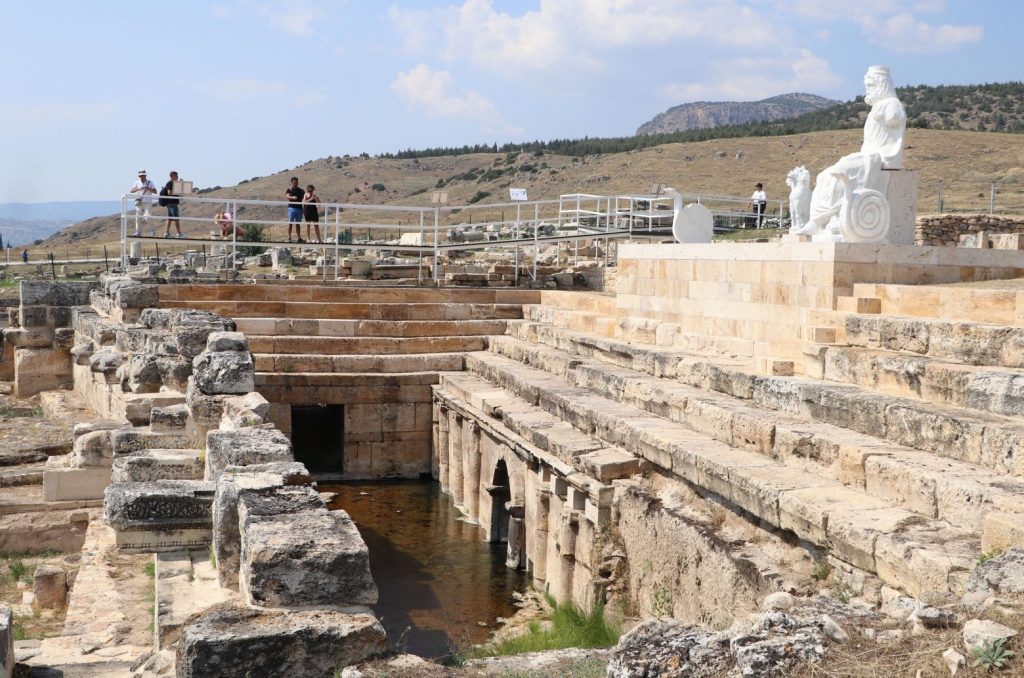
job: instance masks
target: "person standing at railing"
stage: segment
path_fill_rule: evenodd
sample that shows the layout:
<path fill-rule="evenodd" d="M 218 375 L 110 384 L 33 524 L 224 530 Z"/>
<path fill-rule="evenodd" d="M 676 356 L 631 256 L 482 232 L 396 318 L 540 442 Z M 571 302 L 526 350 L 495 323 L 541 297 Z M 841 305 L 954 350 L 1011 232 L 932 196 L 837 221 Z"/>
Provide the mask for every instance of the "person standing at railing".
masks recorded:
<path fill-rule="evenodd" d="M 285 196 L 288 203 L 288 242 L 292 242 L 291 232 L 294 223 L 296 235 L 296 240 L 299 244 L 305 242 L 301 237 L 301 227 L 303 215 L 303 199 L 305 194 L 303 190 L 299 185 L 299 181 L 297 177 L 292 177 L 290 186 L 286 191 Z"/>
<path fill-rule="evenodd" d="M 763 190 L 763 186 L 761 182 L 755 184 L 755 190 L 751 197 L 750 207 L 753 214 L 753 218 L 754 228 L 761 228 L 763 224 L 765 210 L 767 203 L 767 193 Z"/>
<path fill-rule="evenodd" d="M 140 170 L 138 174 L 138 179 L 132 186 L 129 192 L 136 195 L 134 202 L 136 214 L 136 228 L 133 234 L 135 237 L 140 235 L 137 221 L 140 216 L 144 221 L 148 221 L 150 213 L 150 208 L 154 201 L 154 196 L 158 194 L 154 183 L 147 179 L 147 174 L 146 170 Z"/>
<path fill-rule="evenodd" d="M 306 192 L 303 198 L 303 214 L 306 224 L 306 229 L 307 239 L 314 243 L 319 243 L 322 241 L 319 223 L 319 216 L 318 205 L 321 201 L 315 190 L 315 186 L 311 184 L 306 187 Z M 310 226 L 314 226 L 316 238 L 315 240 L 310 240 Z"/>
<path fill-rule="evenodd" d="M 174 192 L 174 182 L 179 180 L 177 171 L 171 171 L 169 175 L 169 180 L 161 190 L 160 193 L 159 204 L 166 207 L 167 211 L 167 220 L 166 225 L 165 238 L 170 238 L 171 223 L 175 225 L 177 232 L 177 238 L 183 238 L 180 228 L 179 215 L 179 200 Z"/>

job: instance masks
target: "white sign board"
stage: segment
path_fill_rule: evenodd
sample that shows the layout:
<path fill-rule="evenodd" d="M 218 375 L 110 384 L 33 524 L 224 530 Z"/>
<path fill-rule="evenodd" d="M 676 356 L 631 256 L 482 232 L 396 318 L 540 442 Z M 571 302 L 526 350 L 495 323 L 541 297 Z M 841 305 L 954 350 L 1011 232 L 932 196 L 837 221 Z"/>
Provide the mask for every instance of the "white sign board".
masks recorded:
<path fill-rule="evenodd" d="M 191 181 L 174 180 L 172 183 L 172 195 L 191 195 L 193 192 L 193 182 Z"/>
<path fill-rule="evenodd" d="M 511 201 L 528 201 L 527 190 L 523 188 L 509 188 L 510 196 Z"/>

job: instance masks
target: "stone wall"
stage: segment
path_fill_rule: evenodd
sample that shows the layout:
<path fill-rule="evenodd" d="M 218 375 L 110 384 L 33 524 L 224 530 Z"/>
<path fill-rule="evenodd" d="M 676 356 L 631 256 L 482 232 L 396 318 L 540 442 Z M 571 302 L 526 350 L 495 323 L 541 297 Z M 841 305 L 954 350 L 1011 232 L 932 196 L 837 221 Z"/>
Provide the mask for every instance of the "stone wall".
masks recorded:
<path fill-rule="evenodd" d="M 937 214 L 935 215 L 921 215 L 917 218 L 915 234 L 915 243 L 919 245 L 944 246 L 957 246 L 962 235 L 984 232 L 996 234 L 1024 233 L 1024 216 L 1003 216 L 987 214 Z"/>

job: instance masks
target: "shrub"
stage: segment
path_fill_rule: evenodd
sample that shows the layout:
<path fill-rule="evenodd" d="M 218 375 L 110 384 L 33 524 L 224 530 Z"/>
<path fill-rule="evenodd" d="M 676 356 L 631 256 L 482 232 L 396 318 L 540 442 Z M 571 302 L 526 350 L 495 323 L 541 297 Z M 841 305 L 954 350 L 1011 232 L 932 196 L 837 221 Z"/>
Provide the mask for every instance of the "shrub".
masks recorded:
<path fill-rule="evenodd" d="M 486 654 L 492 656 L 501 656 L 573 647 L 584 648 L 597 648 L 614 646 L 618 641 L 620 630 L 604 619 L 604 605 L 598 605 L 589 613 L 584 613 L 571 603 L 556 605 L 552 613 L 550 628 L 542 628 L 538 622 L 531 622 L 528 633 L 510 638 L 486 650 Z"/>
<path fill-rule="evenodd" d="M 249 223 L 244 223 L 240 225 L 243 232 L 238 238 L 239 241 L 250 242 L 263 242 L 265 239 L 265 225 Z M 245 256 L 255 256 L 263 253 L 267 251 L 267 247 L 241 247 L 237 249 Z"/>
<path fill-rule="evenodd" d="M 468 204 L 473 204 L 482 200 L 490 196 L 492 194 L 487 191 L 478 191 L 468 200 Z"/>
<path fill-rule="evenodd" d="M 385 191 L 386 189 L 385 185 L 381 183 L 375 183 L 371 186 L 372 190 L 379 191 Z"/>

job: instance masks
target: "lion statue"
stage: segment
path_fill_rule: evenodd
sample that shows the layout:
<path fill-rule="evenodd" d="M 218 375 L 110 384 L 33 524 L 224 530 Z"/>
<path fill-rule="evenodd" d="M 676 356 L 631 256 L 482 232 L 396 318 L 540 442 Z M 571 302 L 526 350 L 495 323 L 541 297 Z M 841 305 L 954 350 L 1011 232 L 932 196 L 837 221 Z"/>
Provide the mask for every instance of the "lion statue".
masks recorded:
<path fill-rule="evenodd" d="M 811 195 L 810 173 L 805 166 L 799 166 L 790 171 L 786 179 L 786 183 L 790 188 L 789 207 L 791 222 L 790 234 L 796 234 L 813 233 L 814 228 L 809 219 Z"/>

